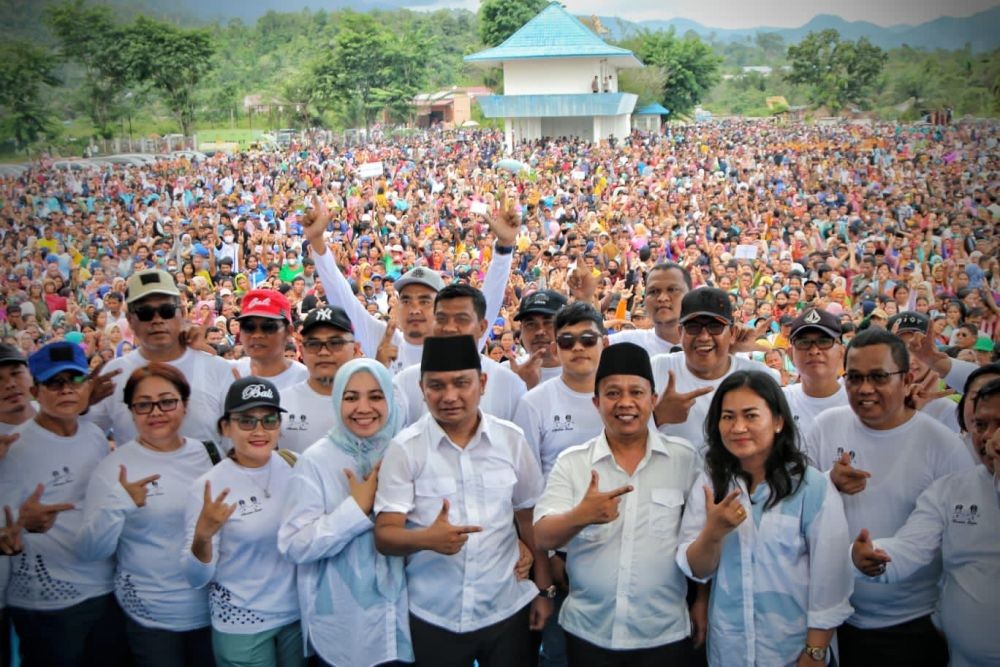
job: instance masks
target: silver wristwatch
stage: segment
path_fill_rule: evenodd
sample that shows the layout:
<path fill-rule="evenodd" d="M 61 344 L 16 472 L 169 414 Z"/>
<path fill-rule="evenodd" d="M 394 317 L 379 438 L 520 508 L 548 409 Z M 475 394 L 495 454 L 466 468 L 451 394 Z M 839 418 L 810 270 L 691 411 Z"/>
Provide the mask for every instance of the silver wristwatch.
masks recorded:
<path fill-rule="evenodd" d="M 806 645 L 804 650 L 805 654 L 809 656 L 813 660 L 825 663 L 827 657 L 828 649 L 827 647 L 817 647 Z"/>

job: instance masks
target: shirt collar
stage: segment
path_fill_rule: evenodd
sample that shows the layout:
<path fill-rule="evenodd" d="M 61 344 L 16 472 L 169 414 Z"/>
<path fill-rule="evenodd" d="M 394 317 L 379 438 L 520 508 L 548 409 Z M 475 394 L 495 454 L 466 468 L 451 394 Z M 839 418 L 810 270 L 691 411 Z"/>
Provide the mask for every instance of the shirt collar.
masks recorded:
<path fill-rule="evenodd" d="M 482 441 L 491 444 L 493 439 L 491 427 L 482 410 L 479 410 L 479 423 L 476 430 L 469 442 L 464 449 L 470 449 L 476 446 Z M 436 448 L 446 444 L 462 449 L 456 445 L 444 431 L 432 415 L 428 419 L 429 424 L 428 429 L 428 433 L 430 441 Z"/>
<path fill-rule="evenodd" d="M 647 432 L 646 453 L 642 461 L 644 462 L 649 459 L 652 451 L 653 452 L 667 456 L 671 455 L 666 445 L 665 440 L 655 431 L 651 429 Z M 603 429 L 597 438 L 591 452 L 591 463 L 592 465 L 605 458 L 612 457 L 612 453 L 606 437 L 606 433 Z"/>

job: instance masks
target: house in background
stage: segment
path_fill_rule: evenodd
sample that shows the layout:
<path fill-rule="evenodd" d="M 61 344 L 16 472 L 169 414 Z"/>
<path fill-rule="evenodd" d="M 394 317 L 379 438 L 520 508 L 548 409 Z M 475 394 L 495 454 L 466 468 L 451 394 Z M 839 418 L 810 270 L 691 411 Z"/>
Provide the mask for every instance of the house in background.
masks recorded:
<path fill-rule="evenodd" d="M 413 102 L 416 118 L 417 127 L 426 128 L 439 123 L 452 127 L 461 127 L 472 120 L 472 105 L 478 97 L 492 95 L 492 89 L 480 87 L 454 87 L 431 93 L 421 93 L 414 97 Z"/>
<path fill-rule="evenodd" d="M 508 151 L 518 143 L 547 137 L 575 137 L 591 141 L 627 137 L 631 132 L 631 121 L 637 98 L 635 94 L 618 92 L 618 72 L 622 69 L 643 67 L 642 63 L 629 50 L 607 44 L 557 2 L 553 2 L 500 45 L 465 57 L 466 62 L 483 65 L 499 65 L 503 68 L 504 94 L 479 97 L 478 101 L 486 118 L 504 118 L 505 140 Z"/>
<path fill-rule="evenodd" d="M 640 131 L 650 133 L 659 133 L 662 125 L 662 118 L 671 112 L 659 103 L 651 103 L 641 108 L 634 113 L 633 118 L 633 124 L 634 128 Z"/>

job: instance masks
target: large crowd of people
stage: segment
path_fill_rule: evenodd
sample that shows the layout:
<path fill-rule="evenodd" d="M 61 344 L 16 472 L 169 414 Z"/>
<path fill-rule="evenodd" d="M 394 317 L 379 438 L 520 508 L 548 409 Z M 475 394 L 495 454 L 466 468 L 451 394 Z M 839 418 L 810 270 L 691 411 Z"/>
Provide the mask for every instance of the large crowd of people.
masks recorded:
<path fill-rule="evenodd" d="M 1000 641 L 991 626 L 1000 614 L 1000 189 L 995 125 L 721 123 L 680 126 L 596 144 L 563 137 L 506 148 L 498 131 L 434 131 L 343 147 L 306 134 L 288 150 L 163 159 L 144 167 L 57 169 L 45 158 L 19 177 L 0 176 L 0 502 L 6 511 L 0 537 L 0 665 L 373 665 L 490 666 L 733 665 L 1000 665 Z"/>

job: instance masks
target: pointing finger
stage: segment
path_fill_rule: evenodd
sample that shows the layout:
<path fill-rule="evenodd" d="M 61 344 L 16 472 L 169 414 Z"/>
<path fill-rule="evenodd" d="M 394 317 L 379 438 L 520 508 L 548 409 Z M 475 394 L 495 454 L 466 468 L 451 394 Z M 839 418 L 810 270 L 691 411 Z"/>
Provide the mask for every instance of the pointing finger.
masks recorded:
<path fill-rule="evenodd" d="M 124 486 L 127 482 L 127 470 L 125 465 L 120 465 L 120 467 L 118 479 L 120 483 Z"/>
<path fill-rule="evenodd" d="M 459 534 L 466 534 L 482 532 L 482 527 L 478 526 L 459 526 L 455 528 Z"/>
<path fill-rule="evenodd" d="M 41 511 L 48 513 L 58 513 L 75 509 L 75 505 L 72 503 L 56 503 L 58 504 L 44 505 Z"/>
<path fill-rule="evenodd" d="M 158 474 L 153 474 L 142 479 L 137 482 L 140 486 L 144 486 L 160 479 L 162 475 Z"/>
<path fill-rule="evenodd" d="M 675 377 L 673 372 L 669 370 L 668 375 L 668 383 L 666 388 L 663 394 L 671 394 L 675 392 Z"/>
<path fill-rule="evenodd" d="M 598 490 L 598 486 L 599 476 L 596 470 L 592 470 L 590 486 L 590 490 Z"/>
<path fill-rule="evenodd" d="M 4 510 L 6 525 L 9 529 L 15 525 L 15 520 L 12 509 L 9 505 L 5 505 Z"/>
<path fill-rule="evenodd" d="M 609 498 L 617 498 L 634 490 L 634 488 L 630 485 L 625 485 L 627 486 L 620 487 L 609 492 L 607 494 Z"/>
<path fill-rule="evenodd" d="M 713 392 L 715 388 L 709 387 L 701 387 L 685 394 L 680 394 L 679 397 L 682 400 L 691 400 L 696 399 L 701 396 L 709 394 Z"/>
<path fill-rule="evenodd" d="M 740 495 L 741 495 L 741 491 L 739 489 L 735 489 L 728 494 L 720 504 L 725 506 L 729 506 L 736 502 Z"/>

